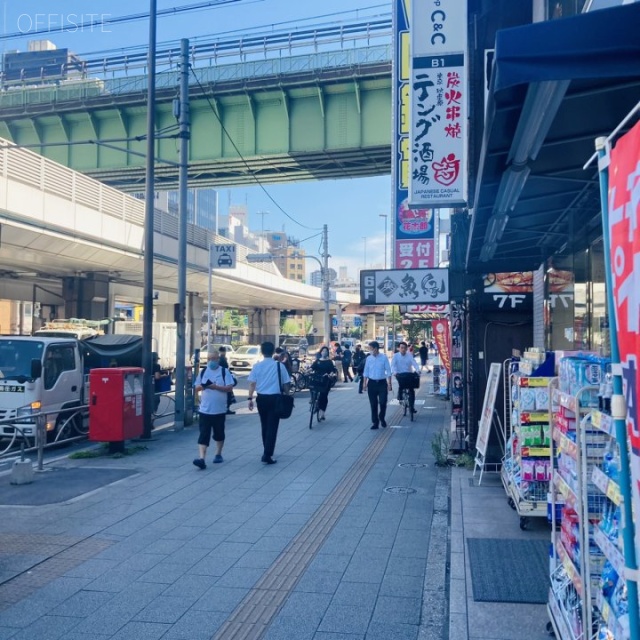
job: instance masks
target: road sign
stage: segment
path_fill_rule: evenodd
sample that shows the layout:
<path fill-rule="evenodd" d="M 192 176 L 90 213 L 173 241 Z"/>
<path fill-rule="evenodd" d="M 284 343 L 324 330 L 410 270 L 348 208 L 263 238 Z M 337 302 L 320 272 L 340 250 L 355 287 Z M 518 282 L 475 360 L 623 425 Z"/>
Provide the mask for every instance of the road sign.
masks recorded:
<path fill-rule="evenodd" d="M 236 244 L 211 244 L 210 264 L 211 268 L 218 269 L 231 269 L 236 268 Z"/>
<path fill-rule="evenodd" d="M 265 263 L 265 262 L 269 263 L 274 261 L 274 255 L 267 253 L 256 253 L 254 254 L 247 254 L 246 258 L 247 262 L 252 263 Z"/>

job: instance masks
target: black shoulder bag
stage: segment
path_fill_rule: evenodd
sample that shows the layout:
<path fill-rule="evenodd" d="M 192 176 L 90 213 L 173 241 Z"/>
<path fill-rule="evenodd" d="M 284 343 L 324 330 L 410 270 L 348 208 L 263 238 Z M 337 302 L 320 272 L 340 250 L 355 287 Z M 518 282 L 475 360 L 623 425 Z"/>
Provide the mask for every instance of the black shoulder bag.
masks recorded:
<path fill-rule="evenodd" d="M 291 416 L 294 405 L 294 400 L 292 396 L 284 392 L 281 379 L 280 362 L 277 362 L 277 370 L 280 393 L 276 398 L 275 409 L 276 416 L 280 419 L 286 419 Z"/>

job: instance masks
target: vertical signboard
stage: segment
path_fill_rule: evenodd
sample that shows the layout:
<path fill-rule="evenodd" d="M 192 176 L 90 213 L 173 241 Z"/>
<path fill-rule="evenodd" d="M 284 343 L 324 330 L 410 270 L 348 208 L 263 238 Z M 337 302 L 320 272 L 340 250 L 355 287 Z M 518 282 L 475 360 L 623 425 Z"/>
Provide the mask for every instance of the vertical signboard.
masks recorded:
<path fill-rule="evenodd" d="M 409 207 L 408 191 L 409 187 L 410 155 L 409 135 L 411 100 L 410 84 L 409 13 L 410 0 L 393 0 L 394 41 L 393 72 L 393 124 L 392 147 L 392 201 L 393 239 L 392 266 L 399 269 L 415 269 L 430 268 L 438 265 L 435 242 L 437 231 L 437 212 L 428 207 L 413 209 Z"/>
<path fill-rule="evenodd" d="M 467 199 L 467 82 L 465 65 L 467 45 L 467 0 L 411 0 L 411 71 L 409 92 L 411 96 L 409 150 L 409 207 L 417 209 L 428 207 L 448 207 L 464 205 Z"/>
<path fill-rule="evenodd" d="M 611 153 L 611 162 L 609 168 L 608 219 L 609 229 L 609 251 L 612 274 L 612 291 L 608 294 L 613 297 L 616 326 L 616 336 L 623 381 L 623 390 L 626 406 L 626 425 L 627 437 L 630 447 L 630 463 L 633 506 L 636 514 L 640 513 L 640 413 L 638 407 L 640 396 L 640 377 L 638 373 L 638 361 L 640 357 L 640 135 L 640 124 L 636 124 L 633 129 L 619 140 Z M 640 538 L 636 529 L 636 550 L 640 553 Z"/>

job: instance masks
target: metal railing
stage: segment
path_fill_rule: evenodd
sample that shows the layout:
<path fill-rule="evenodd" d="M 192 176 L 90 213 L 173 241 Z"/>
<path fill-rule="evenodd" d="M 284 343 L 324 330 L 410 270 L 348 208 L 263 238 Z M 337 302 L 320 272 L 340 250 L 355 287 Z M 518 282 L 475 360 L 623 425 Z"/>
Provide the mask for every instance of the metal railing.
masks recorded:
<path fill-rule="evenodd" d="M 391 42 L 392 22 L 389 13 L 370 17 L 278 30 L 267 30 L 234 36 L 195 38 L 191 39 L 190 56 L 192 66 L 216 66 L 222 61 L 233 61 L 241 63 L 278 58 L 290 58 L 294 52 L 315 53 L 327 48 L 340 51 L 368 47 L 375 41 Z M 62 64 L 53 74 L 42 68 L 38 78 L 29 77 L 25 69 L 20 78 L 8 80 L 0 74 L 0 88 L 7 89 L 56 83 L 78 83 L 92 78 L 93 83 L 131 73 L 145 75 L 148 71 L 147 46 L 143 45 L 114 50 L 103 55 L 84 59 L 75 56 L 68 62 Z M 159 45 L 156 55 L 156 66 L 176 70 L 180 56 L 180 44 L 176 41 Z"/>
<path fill-rule="evenodd" d="M 37 452 L 37 467 L 39 471 L 43 469 L 44 450 L 64 443 L 69 443 L 86 439 L 89 430 L 84 431 L 84 427 L 78 427 L 78 418 L 83 426 L 84 419 L 89 409 L 88 405 L 81 405 L 72 408 L 54 411 L 42 411 L 29 416 L 29 427 L 31 431 L 35 420 L 35 437 L 26 434 L 24 428 L 27 418 L 9 418 L 0 421 L 0 425 L 9 425 L 14 428 L 13 436 L 6 442 L 0 440 L 0 459 L 17 458 L 16 454 L 19 452 L 20 458 L 24 460 L 24 454 L 31 452 Z M 54 437 L 51 442 L 47 442 L 47 433 L 46 429 L 47 417 L 56 414 L 65 416 L 63 420 L 56 425 Z"/>
<path fill-rule="evenodd" d="M 208 66 L 203 66 L 204 60 L 200 60 L 200 66 L 194 66 L 190 81 L 191 85 L 229 82 L 273 77 L 280 78 L 290 75 L 375 64 L 390 63 L 392 54 L 392 44 L 385 44 L 361 48 L 312 53 L 304 55 L 222 64 L 210 59 Z M 124 75 L 104 80 L 96 78 L 76 79 L 40 85 L 17 85 L 9 90 L 0 93 L 0 108 L 24 108 L 36 104 L 63 105 L 67 103 L 81 103 L 101 96 L 143 93 L 147 91 L 148 74 L 143 69 L 136 69 L 136 75 Z M 157 73 L 155 86 L 158 90 L 175 88 L 178 84 L 178 70 L 171 70 Z"/>
<path fill-rule="evenodd" d="M 26 433 L 25 424 L 27 418 L 17 417 L 0 420 L 0 425 L 10 425 L 14 430 L 12 437 L 0 441 L 0 460 L 24 459 L 25 454 L 32 452 L 37 452 L 37 470 L 43 470 L 44 450 L 58 446 L 87 439 L 90 430 L 84 427 L 85 422 L 88 418 L 89 405 L 80 405 L 72 408 L 53 411 L 43 411 L 29 415 L 29 430 L 32 430 L 35 422 L 35 436 Z M 159 410 L 152 415 L 154 420 L 175 415 L 175 398 L 172 391 L 154 394 L 160 397 Z M 53 415 L 66 417 L 56 424 L 54 437 L 48 442 L 46 426 L 47 418 Z M 167 402 L 162 401 L 166 398 Z"/>

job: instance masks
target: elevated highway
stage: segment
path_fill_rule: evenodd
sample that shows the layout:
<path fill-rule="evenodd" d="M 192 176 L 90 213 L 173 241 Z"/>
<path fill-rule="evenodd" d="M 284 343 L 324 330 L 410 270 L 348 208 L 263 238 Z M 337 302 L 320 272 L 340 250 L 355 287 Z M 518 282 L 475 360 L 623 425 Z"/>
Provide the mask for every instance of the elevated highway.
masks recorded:
<path fill-rule="evenodd" d="M 50 160 L 0 139 L 0 298 L 18 300 L 37 300 L 49 304 L 58 304 L 70 294 L 64 290 L 65 283 L 74 285 L 99 281 L 111 300 L 142 301 L 143 286 L 144 202 Z M 246 263 L 247 247 L 238 247 L 239 258 L 237 269 L 213 269 L 213 301 L 216 306 L 245 309 L 320 311 L 322 307 L 320 289 L 283 278 L 273 265 L 250 264 Z M 174 304 L 177 294 L 178 220 L 174 217 L 158 211 L 155 222 L 154 288 L 158 290 L 158 304 Z M 208 288 L 208 247 L 211 242 L 229 243 L 228 239 L 214 236 L 205 230 L 189 225 L 187 290 L 202 300 L 206 300 Z M 356 301 L 356 296 L 340 293 L 336 301 L 343 306 Z"/>

